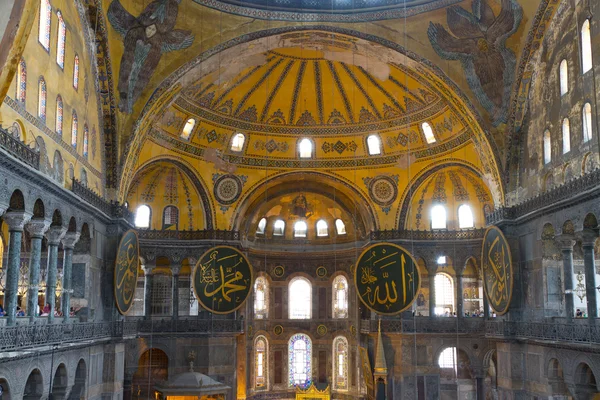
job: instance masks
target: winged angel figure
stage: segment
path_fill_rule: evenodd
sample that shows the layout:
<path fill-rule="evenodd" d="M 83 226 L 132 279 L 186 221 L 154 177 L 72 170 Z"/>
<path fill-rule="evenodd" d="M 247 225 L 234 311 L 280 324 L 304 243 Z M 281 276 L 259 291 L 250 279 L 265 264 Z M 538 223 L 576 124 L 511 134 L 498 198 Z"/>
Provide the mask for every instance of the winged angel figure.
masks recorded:
<path fill-rule="evenodd" d="M 506 47 L 506 40 L 517 31 L 522 19 L 522 9 L 516 0 L 501 0 L 501 9 L 497 17 L 486 0 L 472 0 L 472 14 L 457 5 L 447 9 L 447 16 L 448 32 L 440 23 L 430 23 L 428 34 L 431 43 L 436 52 L 444 59 L 461 61 L 469 85 L 479 101 L 490 115 L 495 126 L 507 122 L 507 113 L 510 100 L 510 93 L 514 78 L 516 62 L 515 54 Z"/>
<path fill-rule="evenodd" d="M 119 0 L 114 0 L 110 5 L 108 11 L 108 18 L 112 26 L 124 39 L 124 52 L 121 60 L 118 85 L 120 99 L 119 108 L 122 112 L 131 113 L 134 104 L 149 81 L 163 54 L 169 52 L 184 49 L 190 47 L 194 40 L 194 35 L 189 31 L 174 29 L 178 13 L 178 7 L 181 0 L 153 0 L 138 17 L 133 16 L 121 5 Z"/>

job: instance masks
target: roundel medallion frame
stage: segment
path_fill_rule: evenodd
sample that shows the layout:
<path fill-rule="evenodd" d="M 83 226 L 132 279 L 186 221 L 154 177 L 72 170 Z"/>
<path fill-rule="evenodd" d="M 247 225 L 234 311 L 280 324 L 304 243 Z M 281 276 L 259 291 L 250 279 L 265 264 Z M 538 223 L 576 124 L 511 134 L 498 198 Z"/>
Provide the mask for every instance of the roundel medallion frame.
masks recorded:
<path fill-rule="evenodd" d="M 383 207 L 388 206 L 394 203 L 398 196 L 398 186 L 394 179 L 388 176 L 384 175 L 379 175 L 369 181 L 368 185 L 368 189 L 370 198 L 377 204 Z M 379 189 L 384 185 L 385 190 L 389 191 L 389 193 L 382 196 Z"/>
<path fill-rule="evenodd" d="M 115 261 L 115 269 L 113 287 L 114 297 L 116 306 L 118 310 L 122 315 L 126 315 L 130 310 L 133 304 L 133 297 L 135 293 L 139 272 L 139 252 L 140 248 L 138 235 L 136 230 L 130 229 L 124 233 L 120 240 Z M 125 298 L 123 285 L 128 282 L 133 282 L 133 288 L 130 300 L 126 302 Z M 135 238 L 135 250 L 134 258 L 129 257 L 127 246 L 127 241 L 130 241 Z M 130 273 L 133 273 L 133 280 L 124 281 L 126 276 L 130 276 Z M 135 258 L 135 269 L 133 264 Z"/>
<path fill-rule="evenodd" d="M 192 272 L 191 276 L 194 295 L 199 304 L 208 311 L 212 313 L 222 315 L 229 314 L 236 311 L 244 305 L 249 296 L 251 290 L 252 290 L 254 282 L 253 269 L 251 264 L 245 255 L 237 248 L 230 246 L 214 246 L 201 255 Z M 212 307 L 205 304 L 197 293 L 196 280 L 196 276 L 199 266 L 207 255 L 219 248 L 232 250 L 242 257 L 249 270 L 249 282 L 248 289 L 245 294 L 243 299 L 235 308 L 225 311 L 214 310 Z"/>
<path fill-rule="evenodd" d="M 377 243 L 366 248 L 360 255 L 355 263 L 354 274 L 354 282 L 358 296 L 362 304 L 366 306 L 370 310 L 382 315 L 396 315 L 401 313 L 410 308 L 416 299 L 420 290 L 422 281 L 420 272 L 415 258 L 404 247 L 388 242 L 380 242 L 382 243 Z M 381 246 L 388 246 L 397 249 L 405 255 L 406 255 L 412 264 L 413 271 L 417 279 L 417 285 L 415 286 L 413 295 L 411 300 L 407 302 L 402 309 L 391 312 L 385 312 L 375 309 L 364 300 L 358 285 L 358 274 L 361 267 L 361 261 L 366 254 L 375 248 Z"/>
<path fill-rule="evenodd" d="M 509 243 L 500 228 L 494 225 L 492 225 L 486 229 L 482 243 L 481 263 L 481 267 L 483 279 L 483 288 L 489 304 L 498 315 L 503 315 L 507 313 L 509 309 L 514 289 L 514 278 L 513 280 L 514 271 L 512 261 L 512 254 Z M 488 236 L 491 232 L 495 232 L 498 238 L 506 248 L 508 255 L 503 258 L 509 263 L 503 267 L 505 274 L 507 265 L 509 270 L 508 279 L 509 287 L 508 291 L 509 291 L 506 301 L 506 305 L 500 309 L 496 308 L 497 304 L 490 299 L 486 269 L 486 250 L 490 250 L 493 244 L 494 243 L 488 244 Z"/>
<path fill-rule="evenodd" d="M 219 177 L 215 180 L 214 184 L 213 191 L 215 198 L 220 204 L 225 205 L 230 205 L 234 203 L 238 200 L 241 195 L 243 188 L 243 183 L 241 179 L 237 176 L 233 174 L 227 174 Z M 235 185 L 235 190 L 231 187 L 226 188 L 229 191 L 234 190 L 235 192 L 231 193 L 227 193 L 224 197 L 223 190 L 226 185 Z"/>

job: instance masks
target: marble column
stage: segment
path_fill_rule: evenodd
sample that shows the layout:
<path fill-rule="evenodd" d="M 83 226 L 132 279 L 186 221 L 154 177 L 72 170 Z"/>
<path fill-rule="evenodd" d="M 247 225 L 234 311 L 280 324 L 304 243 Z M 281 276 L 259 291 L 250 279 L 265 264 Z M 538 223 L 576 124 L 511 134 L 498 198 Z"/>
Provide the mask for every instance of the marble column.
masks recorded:
<path fill-rule="evenodd" d="M 563 260 L 563 269 L 564 277 L 563 281 L 565 297 L 566 316 L 569 321 L 573 318 L 574 308 L 573 287 L 574 289 L 573 280 L 573 247 L 576 242 L 570 238 L 557 241 L 561 249 Z"/>
<path fill-rule="evenodd" d="M 149 319 L 151 315 L 151 303 L 152 291 L 153 277 L 152 272 L 155 267 L 155 263 L 147 263 L 142 266 L 144 273 L 144 318 Z"/>
<path fill-rule="evenodd" d="M 50 311 L 48 317 L 48 322 L 51 323 L 54 321 L 54 317 L 56 298 L 57 271 L 58 257 L 58 247 L 62 238 L 66 234 L 66 229 L 61 226 L 51 226 L 46 235 L 48 242 L 48 257 L 46 281 L 46 290 L 45 303 L 50 303 Z"/>
<path fill-rule="evenodd" d="M 62 304 L 63 322 L 68 324 L 70 317 L 70 301 L 72 290 L 72 262 L 73 250 L 75 245 L 79 239 L 81 233 L 73 232 L 67 232 L 62 240 L 64 252 L 63 267 L 63 292 L 61 306 Z"/>
<path fill-rule="evenodd" d="M 582 244 L 584 255 L 584 264 L 586 288 L 587 310 L 588 320 L 593 324 L 598 316 L 597 293 L 596 271 L 595 262 L 595 252 L 594 248 L 595 242 L 598 236 L 594 231 L 585 232 L 582 236 Z"/>
<path fill-rule="evenodd" d="M 9 239 L 7 257 L 8 262 L 6 276 L 4 303 L 4 307 L 7 317 L 8 326 L 16 324 L 16 309 L 18 297 L 18 282 L 20 270 L 20 258 L 23 230 L 25 225 L 31 217 L 31 214 L 21 211 L 9 211 L 3 217 L 4 222 L 8 225 L 9 235 Z"/>
<path fill-rule="evenodd" d="M 463 318 L 464 314 L 464 310 L 463 301 L 464 301 L 463 294 L 463 276 L 462 271 L 456 271 L 456 311 L 457 317 Z"/>
<path fill-rule="evenodd" d="M 485 292 L 485 290 L 484 289 L 483 298 L 484 316 L 485 319 L 489 319 L 490 317 L 490 310 L 489 301 Z"/>
<path fill-rule="evenodd" d="M 26 227 L 31 236 L 31 247 L 29 267 L 29 287 L 27 299 L 27 315 L 32 322 L 39 313 L 39 307 L 38 300 L 39 288 L 40 270 L 41 254 L 42 240 L 45 233 L 48 229 L 52 221 L 35 218 L 30 221 Z"/>
<path fill-rule="evenodd" d="M 435 313 L 436 300 L 435 291 L 435 276 L 437 272 L 437 268 L 438 266 L 436 261 L 432 261 L 433 265 L 427 265 L 428 274 L 429 278 L 429 317 L 431 318 L 436 316 Z"/>
<path fill-rule="evenodd" d="M 172 318 L 177 321 L 179 314 L 179 276 L 181 268 L 181 265 L 171 265 L 172 277 Z"/>

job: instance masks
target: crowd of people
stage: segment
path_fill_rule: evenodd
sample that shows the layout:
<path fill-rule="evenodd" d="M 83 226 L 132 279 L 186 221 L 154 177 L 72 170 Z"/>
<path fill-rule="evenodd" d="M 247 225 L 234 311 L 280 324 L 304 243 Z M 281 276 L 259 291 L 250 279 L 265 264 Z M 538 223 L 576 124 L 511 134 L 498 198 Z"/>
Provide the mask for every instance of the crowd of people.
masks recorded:
<path fill-rule="evenodd" d="M 51 311 L 50 303 L 46 303 L 45 307 L 39 306 L 39 309 L 35 315 L 43 317 L 49 315 Z M 17 305 L 16 314 L 17 317 L 25 317 L 26 313 L 24 309 Z M 71 317 L 75 316 L 76 312 L 79 311 L 79 308 L 70 307 L 70 315 Z M 62 317 L 63 313 L 58 308 L 54 310 L 54 317 Z M 0 305 L 0 317 L 8 315 L 7 314 L 2 305 Z"/>

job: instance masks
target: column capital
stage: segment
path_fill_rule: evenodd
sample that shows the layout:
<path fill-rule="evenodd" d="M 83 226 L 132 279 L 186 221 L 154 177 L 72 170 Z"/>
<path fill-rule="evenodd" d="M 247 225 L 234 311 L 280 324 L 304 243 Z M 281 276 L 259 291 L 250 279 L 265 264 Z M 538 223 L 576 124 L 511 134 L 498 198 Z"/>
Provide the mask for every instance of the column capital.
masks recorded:
<path fill-rule="evenodd" d="M 29 222 L 25 227 L 30 234 L 34 238 L 42 238 L 50 226 L 52 221 L 44 219 L 38 218 L 32 218 Z"/>
<path fill-rule="evenodd" d="M 583 247 L 593 247 L 595 244 L 596 240 L 598 237 L 598 231 L 594 229 L 584 229 L 580 232 L 578 232 L 578 236 L 581 238 Z"/>
<path fill-rule="evenodd" d="M 172 264 L 171 267 L 171 271 L 173 276 L 178 276 L 180 273 L 182 267 L 181 263 L 177 264 Z"/>
<path fill-rule="evenodd" d="M 144 275 L 152 275 L 153 271 L 156 267 L 156 265 L 153 261 L 152 263 L 147 263 L 142 265 L 142 267 L 141 267 L 144 272 Z"/>
<path fill-rule="evenodd" d="M 73 249 L 75 245 L 78 241 L 80 237 L 81 234 L 76 232 L 66 232 L 61 241 L 62 241 L 63 247 L 66 249 Z"/>
<path fill-rule="evenodd" d="M 67 232 L 67 228 L 60 226 L 50 226 L 49 230 L 46 233 L 46 237 L 48 240 L 48 244 L 57 246 L 59 245 L 62 238 L 66 233 Z"/>
<path fill-rule="evenodd" d="M 572 251 L 574 246 L 575 246 L 576 242 L 575 238 L 571 235 L 560 235 L 555 238 L 555 240 L 558 246 L 561 250 L 562 251 Z"/>
<path fill-rule="evenodd" d="M 31 218 L 33 214 L 23 211 L 9 211 L 3 215 L 3 219 L 7 224 L 9 228 L 9 231 L 23 231 L 24 227 Z"/>

